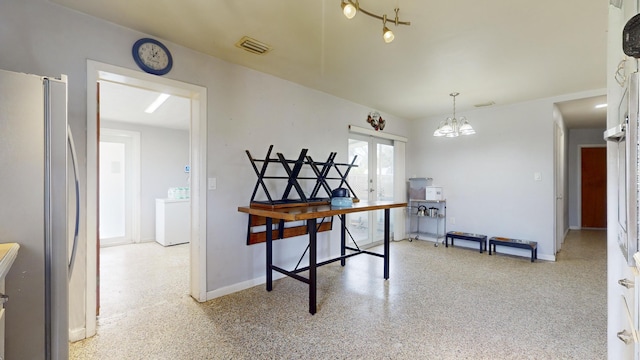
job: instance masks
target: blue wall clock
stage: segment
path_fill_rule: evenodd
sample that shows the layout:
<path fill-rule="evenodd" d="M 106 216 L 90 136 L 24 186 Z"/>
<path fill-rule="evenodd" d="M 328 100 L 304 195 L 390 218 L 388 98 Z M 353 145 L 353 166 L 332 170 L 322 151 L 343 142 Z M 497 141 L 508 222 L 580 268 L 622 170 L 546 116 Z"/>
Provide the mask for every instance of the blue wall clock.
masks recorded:
<path fill-rule="evenodd" d="M 145 72 L 157 75 L 165 75 L 171 70 L 173 63 L 172 57 L 170 52 L 165 45 L 155 39 L 147 38 L 142 38 L 135 42 L 132 48 L 132 55 L 137 65 Z"/>

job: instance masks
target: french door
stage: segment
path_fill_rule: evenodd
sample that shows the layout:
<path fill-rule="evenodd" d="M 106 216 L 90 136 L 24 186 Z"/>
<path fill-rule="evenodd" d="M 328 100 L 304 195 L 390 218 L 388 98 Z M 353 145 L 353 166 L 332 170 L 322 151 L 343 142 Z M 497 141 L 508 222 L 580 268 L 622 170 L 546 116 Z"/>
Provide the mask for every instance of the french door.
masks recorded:
<path fill-rule="evenodd" d="M 349 174 L 348 181 L 356 196 L 362 201 L 394 200 L 394 148 L 391 140 L 355 134 L 350 134 L 349 143 L 349 160 L 357 156 L 356 162 L 358 166 L 351 169 Z M 384 210 L 369 212 L 348 214 L 347 221 L 349 232 L 358 246 L 369 245 L 383 240 L 384 234 Z M 390 227 L 393 233 L 393 220 Z"/>

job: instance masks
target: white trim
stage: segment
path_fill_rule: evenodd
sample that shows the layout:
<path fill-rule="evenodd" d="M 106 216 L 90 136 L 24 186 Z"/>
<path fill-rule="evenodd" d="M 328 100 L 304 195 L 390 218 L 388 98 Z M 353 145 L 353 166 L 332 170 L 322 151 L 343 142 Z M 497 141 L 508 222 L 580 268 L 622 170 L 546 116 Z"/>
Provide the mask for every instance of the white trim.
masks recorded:
<path fill-rule="evenodd" d="M 266 276 L 262 276 L 254 279 L 238 283 L 211 291 L 207 292 L 206 296 L 206 300 L 210 300 L 244 290 L 260 285 L 266 284 Z M 274 272 L 273 275 L 273 280 L 281 279 L 286 277 L 286 275 Z"/>
<path fill-rule="evenodd" d="M 378 138 L 391 140 L 395 141 L 408 142 L 407 138 L 397 135 L 376 131 L 360 127 L 353 125 L 347 125 L 350 132 L 369 136 L 373 136 Z"/>
<path fill-rule="evenodd" d="M 192 99 L 192 119 L 190 135 L 192 172 L 191 193 L 191 210 L 192 214 L 190 250 L 190 294 L 198 301 L 206 301 L 207 287 L 206 259 L 207 249 L 206 243 L 207 223 L 206 203 L 207 199 L 206 186 L 207 160 L 207 89 L 203 87 L 120 67 L 87 59 L 87 140 L 86 229 L 87 245 L 85 302 L 85 324 L 87 337 L 95 335 L 96 331 L 96 286 L 96 241 L 97 227 L 96 220 L 97 174 L 95 164 L 97 152 L 97 125 L 96 121 L 97 105 L 95 90 L 98 80 L 112 81 L 137 86 L 161 85 L 164 89 L 157 89 L 164 92 L 168 86 L 174 95 L 180 95 Z"/>
<path fill-rule="evenodd" d="M 69 340 L 70 342 L 74 342 L 82 340 L 86 338 L 87 338 L 86 333 L 86 329 L 84 328 L 79 328 L 75 329 L 70 329 L 69 332 Z"/>
<path fill-rule="evenodd" d="M 582 191 L 581 187 L 582 181 L 581 155 L 582 148 L 605 148 L 608 146 L 605 144 L 578 144 L 577 159 L 577 213 L 578 227 L 582 229 L 582 217 L 581 219 L 582 211 Z"/>
<path fill-rule="evenodd" d="M 404 202 L 408 201 L 407 200 L 406 162 L 405 164 L 406 154 L 406 142 L 398 141 L 394 141 L 394 200 Z M 392 209 L 394 229 L 393 240 L 401 240 L 407 238 L 406 223 L 406 208 L 397 208 Z"/>
<path fill-rule="evenodd" d="M 207 201 L 207 131 L 207 89 L 199 86 L 192 96 L 190 136 L 191 148 L 191 203 L 191 239 L 190 254 L 191 258 L 190 281 L 190 295 L 199 302 L 207 301 Z"/>

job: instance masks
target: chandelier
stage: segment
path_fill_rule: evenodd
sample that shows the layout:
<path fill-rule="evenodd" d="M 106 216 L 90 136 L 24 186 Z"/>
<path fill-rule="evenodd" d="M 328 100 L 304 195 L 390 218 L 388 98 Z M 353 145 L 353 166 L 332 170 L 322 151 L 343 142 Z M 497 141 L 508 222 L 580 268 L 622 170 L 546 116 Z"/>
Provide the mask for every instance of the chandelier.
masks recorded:
<path fill-rule="evenodd" d="M 387 15 L 385 14 L 381 16 L 368 11 L 359 6 L 359 0 L 341 0 L 341 6 L 344 14 L 348 19 L 352 19 L 357 13 L 359 11 L 371 17 L 379 19 L 383 21 L 383 27 L 382 31 L 383 35 L 383 39 L 385 43 L 389 43 L 393 41 L 395 36 L 391 30 L 386 26 L 387 22 Z M 395 14 L 395 18 L 391 20 L 396 26 L 401 25 L 410 25 L 410 22 L 406 21 L 400 21 L 398 16 L 399 8 L 394 8 Z"/>
<path fill-rule="evenodd" d="M 454 92 L 449 95 L 453 97 L 453 117 L 449 117 L 444 121 L 440 122 L 438 128 L 434 131 L 433 136 L 440 137 L 457 137 L 460 135 L 470 135 L 475 134 L 475 131 L 464 116 L 457 119 L 455 113 L 455 99 L 459 94 L 458 92 Z"/>

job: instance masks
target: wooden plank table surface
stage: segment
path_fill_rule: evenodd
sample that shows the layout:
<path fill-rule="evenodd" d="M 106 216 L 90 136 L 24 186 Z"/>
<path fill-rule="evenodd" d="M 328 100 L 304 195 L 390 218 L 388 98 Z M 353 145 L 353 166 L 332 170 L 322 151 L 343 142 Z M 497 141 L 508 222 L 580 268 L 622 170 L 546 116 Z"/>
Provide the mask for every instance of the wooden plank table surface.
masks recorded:
<path fill-rule="evenodd" d="M 264 206 L 248 206 L 238 207 L 239 212 L 266 217 L 274 219 L 280 219 L 290 221 L 305 220 L 358 212 L 389 209 L 391 208 L 406 207 L 407 202 L 381 201 L 368 202 L 360 201 L 355 203 L 350 207 L 333 207 L 327 204 L 306 206 L 279 208 L 271 208 Z"/>

